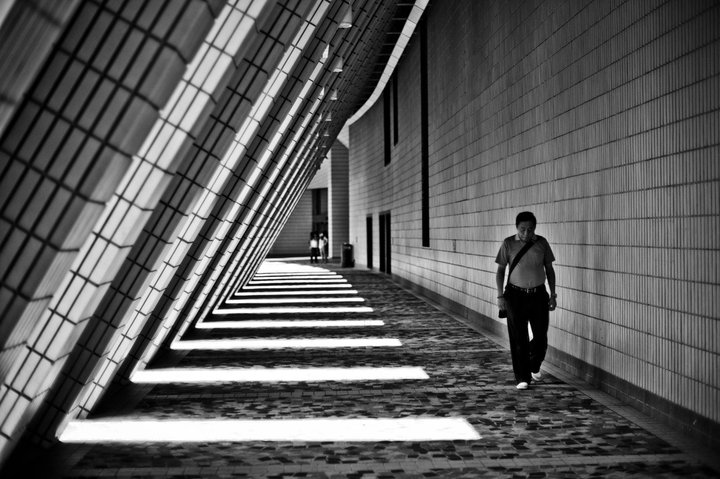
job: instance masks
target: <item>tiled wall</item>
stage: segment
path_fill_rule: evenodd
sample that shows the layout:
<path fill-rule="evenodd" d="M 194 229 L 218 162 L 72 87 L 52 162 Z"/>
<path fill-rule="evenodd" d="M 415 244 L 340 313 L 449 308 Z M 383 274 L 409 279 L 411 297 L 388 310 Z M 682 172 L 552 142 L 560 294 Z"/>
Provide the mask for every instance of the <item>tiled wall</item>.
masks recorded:
<path fill-rule="evenodd" d="M 24 93 L 35 78 L 62 29 L 77 7 L 79 0 L 61 0 L 50 2 L 34 2 L 18 0 L 4 0 L 0 5 L 0 78 L 0 135 L 7 125 L 20 102 Z"/>
<path fill-rule="evenodd" d="M 539 219 L 538 232 L 550 240 L 557 258 L 559 309 L 551 315 L 551 360 L 653 413 L 675 417 L 700 433 L 718 430 L 720 419 L 720 251 L 717 245 L 720 229 L 720 3 L 709 1 L 572 1 L 480 2 L 470 1 L 434 2 L 427 13 L 429 79 L 430 248 L 421 248 L 419 41 L 413 39 L 399 65 L 399 143 L 392 148 L 392 164 L 383 168 L 383 111 L 381 101 L 350 128 L 350 219 L 358 266 L 365 263 L 365 217 L 372 214 L 375 226 L 374 251 L 377 257 L 377 214 L 388 209 L 392 214 L 392 272 L 401 280 L 443 300 L 492 331 L 504 334 L 505 324 L 496 319 L 494 259 L 502 239 L 514 232 L 515 214 L 532 209 Z"/>

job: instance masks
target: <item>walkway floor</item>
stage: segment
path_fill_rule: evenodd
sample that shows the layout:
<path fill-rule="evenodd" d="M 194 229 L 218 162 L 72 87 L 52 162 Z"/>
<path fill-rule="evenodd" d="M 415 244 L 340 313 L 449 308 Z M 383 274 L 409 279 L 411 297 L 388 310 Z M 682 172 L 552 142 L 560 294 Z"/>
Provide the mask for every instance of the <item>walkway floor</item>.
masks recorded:
<path fill-rule="evenodd" d="M 300 439 L 259 440 L 268 430 L 261 428 L 255 439 L 202 439 L 203 426 L 193 423 L 176 432 L 178 440 L 59 444 L 34 463 L 41 477 L 216 477 L 395 478 L 426 477 L 462 478 L 509 477 L 719 477 L 718 459 L 645 417 L 549 367 L 543 381 L 524 391 L 516 391 L 506 348 L 375 272 L 316 264 L 345 277 L 357 293 L 321 293 L 322 303 L 307 306 L 330 308 L 342 305 L 328 298 L 357 297 L 365 299 L 345 306 L 373 308 L 371 312 L 262 313 L 218 315 L 206 321 L 230 321 L 229 327 L 248 320 L 380 320 L 382 325 L 312 327 L 318 323 L 292 328 L 264 327 L 260 329 L 210 328 L 193 330 L 186 339 L 332 339 L 385 340 L 377 345 L 330 347 L 319 343 L 303 349 L 262 349 L 192 350 L 179 352 L 178 368 L 207 368 L 227 372 L 260 372 L 263 380 L 282 368 L 299 367 L 303 372 L 340 373 L 343 380 L 286 380 L 270 383 L 220 379 L 216 382 L 134 385 L 105 405 L 91 420 L 160 419 L 152 437 L 157 438 L 164 426 L 178 419 L 212 419 L 211 431 L 219 431 L 223 423 L 232 425 L 230 434 L 249 432 L 250 425 L 268 426 L 282 420 Z M 361 430 L 370 435 L 370 440 L 346 439 L 342 434 L 355 434 L 357 424 L 340 419 L 404 419 L 383 430 L 382 422 L 365 421 Z M 380 372 L 427 373 L 427 379 L 352 378 L 358 371 L 370 374 Z M 322 423 L 302 422 L 294 429 L 288 419 L 310 419 L 335 418 L 331 429 L 321 429 Z M 438 434 L 468 434 L 462 425 L 467 423 L 474 439 L 438 439 Z M 235 299 L 271 299 L 270 306 L 290 307 L 278 300 L 283 297 L 254 295 Z M 412 420 L 440 418 L 458 422 L 439 426 Z M 187 431 L 197 435 L 197 442 L 179 437 Z M 263 304 L 233 305 L 227 307 L 264 308 Z M 412 439 L 398 440 L 407 425 Z M 264 269 L 263 282 L 271 281 L 272 270 Z M 236 425 L 229 420 L 254 420 Z M 274 287 L 253 292 L 273 292 Z"/>

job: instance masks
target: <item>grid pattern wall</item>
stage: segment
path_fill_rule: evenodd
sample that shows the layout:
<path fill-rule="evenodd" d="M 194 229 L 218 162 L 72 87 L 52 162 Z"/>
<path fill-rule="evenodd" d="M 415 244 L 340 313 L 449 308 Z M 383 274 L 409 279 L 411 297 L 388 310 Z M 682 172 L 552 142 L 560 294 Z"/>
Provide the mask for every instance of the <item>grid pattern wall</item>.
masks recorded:
<path fill-rule="evenodd" d="M 122 2 L 106 5 L 85 1 L 76 12 L 16 113 L 2 141 L 3 161 L 2 190 L 8 194 L 3 207 L 3 260 L 11 263 L 3 265 L 3 348 L 1 362 L 5 367 L 0 399 L 3 447 L 7 445 L 27 423 L 27 411 L 34 402 L 34 411 L 64 362 L 68 346 L 77 338 L 98 301 L 132 240 L 132 227 L 145 217 L 142 207 L 151 195 L 125 191 L 123 181 L 140 163 L 132 155 L 137 152 L 204 34 L 212 24 L 212 9 L 204 2 L 184 2 L 180 9 L 159 3 L 151 7 Z M 146 171 L 149 185 L 158 180 Z M 84 368 L 81 361 L 74 368 Z"/>
<path fill-rule="evenodd" d="M 252 129 L 254 137 L 249 146 L 240 142 L 249 135 L 245 129 L 237 135 L 234 149 L 238 152 L 244 152 L 243 161 L 238 164 L 237 171 L 231 176 L 211 215 L 212 219 L 205 224 L 206 232 L 199 237 L 190 256 L 200 260 L 193 272 L 194 276 L 190 282 L 196 286 L 192 289 L 186 289 L 172 306 L 173 312 L 165 315 L 160 334 L 154 335 L 152 347 L 145 353 L 145 359 L 165 341 L 167 346 L 176 336 L 167 336 L 176 318 L 182 316 L 181 332 L 201 314 L 209 314 L 210 307 L 217 295 L 213 290 L 220 291 L 226 287 L 227 278 L 222 278 L 232 254 L 246 255 L 247 251 L 237 251 L 238 245 L 248 233 L 248 225 L 254 223 L 287 156 L 278 154 L 274 145 L 282 145 L 280 138 L 287 134 L 288 121 L 279 122 L 280 117 L 286 120 L 294 118 L 299 111 L 290 107 L 289 102 L 269 103 L 270 95 L 278 95 L 283 89 L 292 89 L 296 83 L 302 83 L 303 79 L 289 75 L 298 60 L 305 42 L 279 38 L 289 44 L 255 106 L 245 127 Z M 297 37 L 312 38 L 312 34 L 328 5 L 319 2 L 308 12 L 309 16 L 299 27 L 291 29 L 286 26 L 281 30 L 288 38 L 297 30 Z M 275 139 L 268 142 L 265 138 Z"/>
<path fill-rule="evenodd" d="M 720 422 L 720 316 L 720 253 L 716 240 L 720 231 L 720 4 L 710 1 L 436 2 L 427 13 L 429 56 L 430 248 L 421 248 L 419 144 L 419 75 L 417 38 L 399 64 L 400 142 L 393 148 L 391 165 L 383 169 L 382 104 L 378 104 L 350 129 L 351 233 L 358 247 L 356 258 L 365 259 L 365 216 L 392 210 L 392 273 L 481 314 L 492 330 L 503 331 L 505 326 L 496 320 L 494 258 L 503 238 L 513 233 L 515 214 L 532 209 L 539 219 L 538 233 L 551 240 L 557 260 L 559 310 L 551 315 L 550 344 L 558 351 L 602 371 L 604 376 L 617 378 L 644 392 L 634 399 L 641 403 L 656 396 L 704 420 Z"/>
<path fill-rule="evenodd" d="M 237 62 L 240 66 L 218 104 L 218 110 L 211 115 L 212 121 L 207 128 L 207 144 L 203 149 L 214 150 L 221 159 L 211 181 L 202 192 L 188 223 L 190 228 L 182 233 L 178 239 L 184 253 L 173 255 L 176 259 L 186 258 L 174 286 L 164 293 L 168 301 L 152 313 L 151 319 L 146 325 L 142 340 L 135 342 L 131 355 L 132 361 L 139 361 L 143 353 L 147 358 L 154 353 L 181 312 L 192 291 L 196 288 L 202 272 L 208 267 L 215 252 L 221 249 L 221 242 L 231 225 L 236 224 L 238 215 L 243 211 L 244 204 L 258 189 L 258 183 L 263 177 L 258 164 L 247 152 L 247 143 L 257 136 L 261 124 L 268 115 L 267 106 L 261 109 L 259 105 L 269 105 L 267 71 L 278 71 L 278 54 L 287 38 L 276 38 L 264 33 L 275 25 L 281 24 L 285 37 L 291 36 L 296 29 L 300 19 L 287 8 L 281 8 L 280 13 L 272 9 L 268 10 L 266 27 L 255 27 L 261 34 L 253 36 L 245 58 Z M 131 371 L 134 366 L 126 365 L 127 373 Z M 149 342 L 155 343 L 149 349 L 145 347 Z M 289 19 L 294 26 L 288 27 Z"/>
<path fill-rule="evenodd" d="M 106 388 L 108 379 L 113 376 L 141 331 L 209 215 L 209 209 L 215 196 L 212 191 L 222 187 L 223 165 L 217 159 L 223 156 L 229 142 L 217 138 L 212 120 L 208 123 L 208 114 L 216 104 L 212 97 L 219 98 L 236 66 L 235 56 L 242 52 L 243 34 L 251 30 L 257 13 L 263 10 L 255 5 L 255 10 L 250 12 L 231 5 L 225 7 L 188 72 L 189 82 L 181 82 L 171 100 L 175 100 L 166 110 L 172 118 L 173 114 L 186 127 L 147 142 L 153 144 L 168 138 L 174 144 L 194 139 L 183 130 L 200 130 L 198 137 L 190 147 L 177 146 L 169 157 L 174 163 L 173 176 L 167 180 L 168 185 L 145 227 L 133 243 L 133 247 L 92 321 L 92 327 L 81 336 L 63 372 L 67 379 L 59 382 L 48 400 L 52 406 L 47 412 L 55 417 L 41 420 L 48 426 L 39 432 L 44 436 L 66 418 L 85 415 L 93 408 Z M 81 371 L 76 370 L 78 362 L 85 365 Z M 92 356 L 85 351 L 94 351 Z"/>
<path fill-rule="evenodd" d="M 236 234 L 232 241 L 232 248 L 225 248 L 222 258 L 222 267 L 212 269 L 206 288 L 214 284 L 221 284 L 223 288 L 215 288 L 203 295 L 210 299 L 198 298 L 187 313 L 187 318 L 203 317 L 211 313 L 211 309 L 223 296 L 227 296 L 236 290 L 240 284 L 247 282 L 260 263 L 261 259 L 265 257 L 278 235 L 291 211 L 295 208 L 302 194 L 306 190 L 310 175 L 309 171 L 313 171 L 312 162 L 299 161 L 304 155 L 296 155 L 292 162 L 281 162 L 276 171 L 280 177 L 278 183 L 271 181 L 266 184 L 265 193 L 257 198 L 256 207 L 251 211 L 261 211 L 260 215 L 255 217 L 249 234 Z M 190 319 L 186 319 L 180 326 L 178 333 L 170 337 L 175 340 L 189 325 Z M 272 187 L 273 193 L 266 197 L 269 187 Z M 254 256 L 248 252 L 255 252 Z"/>
<path fill-rule="evenodd" d="M 244 217 L 243 223 L 251 226 L 253 233 L 242 237 L 236 235 L 232 248 L 226 249 L 222 257 L 222 267 L 214 269 L 207 287 L 218 282 L 224 288 L 216 288 L 212 294 L 208 293 L 211 298 L 206 304 L 202 314 L 209 314 L 210 306 L 214 306 L 223 297 L 228 297 L 241 285 L 246 283 L 259 265 L 260 259 L 265 257 L 284 225 L 290 212 L 297 204 L 308 185 L 305 181 L 309 170 L 315 170 L 315 164 L 306 158 L 306 145 L 298 146 L 297 138 L 290 143 L 289 148 L 281 157 L 279 161 L 270 172 L 261 192 L 255 200 L 249 214 Z M 304 123 L 313 115 L 309 113 Z M 253 256 L 247 252 L 257 252 Z"/>
<path fill-rule="evenodd" d="M 130 276 L 134 278 L 132 293 L 122 293 L 135 299 L 129 306 L 126 313 L 119 317 L 121 327 L 108 329 L 112 334 L 105 333 L 105 349 L 82 393 L 74 402 L 85 414 L 92 409 L 107 386 L 107 378 L 112 377 L 120 365 L 127 357 L 139 334 L 147 325 L 149 316 L 153 313 L 174 277 L 182 259 L 187 256 L 200 227 L 208 220 L 207 210 L 221 182 L 223 165 L 214 162 L 214 147 L 221 147 L 225 144 L 208 134 L 208 110 L 216 106 L 230 76 L 235 71 L 236 57 L 243 49 L 248 32 L 253 28 L 257 16 L 263 12 L 264 3 L 256 2 L 251 7 L 243 1 L 225 6 L 187 73 L 188 82 L 180 84 L 173 98 L 178 100 L 167 111 L 181 121 L 189 131 L 200 130 L 200 135 L 190 149 L 192 153 L 186 157 L 182 154 L 185 148 L 177 148 L 170 156 L 175 162 L 184 161 L 162 202 L 128 259 L 128 264 L 140 266 L 138 274 Z M 181 129 L 172 135 L 174 141 L 194 139 Z M 105 316 L 95 321 L 95 328 L 102 328 Z M 103 337 L 98 334 L 89 337 Z"/>
<path fill-rule="evenodd" d="M 397 206 L 394 202 L 391 189 L 395 181 L 399 181 L 399 177 L 394 174 L 390 175 L 382 167 L 384 160 L 384 151 L 383 110 L 381 101 L 374 106 L 358 121 L 350 126 L 349 151 L 349 208 L 350 236 L 355 246 L 356 265 L 363 264 L 365 256 L 360 251 L 367 252 L 367 242 L 365 234 L 365 217 L 372 214 L 374 224 L 377 225 L 377 213 L 386 209 Z M 378 247 L 373 247 L 373 264 L 378 265 Z M 391 168 L 395 167 L 396 163 L 391 163 Z M 375 233 L 380 230 L 374 226 Z"/>
<path fill-rule="evenodd" d="M 166 311 L 169 302 L 159 306 L 158 301 L 162 295 L 167 300 L 172 300 L 176 295 L 180 286 L 196 287 L 199 276 L 192 266 L 202 269 L 206 268 L 221 246 L 229 228 L 237 219 L 234 213 L 242 207 L 247 195 L 232 196 L 235 190 L 226 186 L 223 181 L 232 177 L 231 171 L 239 167 L 246 172 L 256 171 L 260 167 L 250 158 L 243 158 L 244 162 L 237 162 L 242 158 L 229 154 L 228 141 L 220 141 L 211 134 L 203 134 L 197 144 L 202 151 L 209 151 L 213 157 L 222 157 L 221 161 L 209 168 L 213 175 L 204 185 L 189 206 L 190 212 L 181 222 L 185 225 L 173 242 L 169 254 L 164 255 L 162 272 L 154 277 L 149 289 L 145 289 L 143 307 L 136 311 L 132 320 L 134 324 L 143 325 L 144 337 L 142 341 L 137 341 L 141 329 L 136 327 L 132 335 L 123 336 L 123 344 L 114 347 L 107 364 L 115 370 L 128 356 L 130 351 L 142 351 L 143 346 L 147 344 L 147 336 L 157 332 L 157 318 L 163 318 L 166 322 L 174 320 L 175 316 L 164 318 L 161 313 Z M 281 45 L 294 34 L 302 18 L 287 7 L 279 11 L 268 11 L 267 18 L 281 25 L 283 34 L 277 38 L 265 37 L 268 44 Z M 212 132 L 217 126 L 217 113 L 226 106 L 221 100 L 203 132 Z M 276 55 L 255 58 L 263 62 L 263 68 L 276 69 Z M 257 186 L 244 179 L 244 191 L 250 191 Z M 198 172 L 195 158 L 188 165 Z M 217 203 L 224 200 L 224 208 L 218 208 Z M 225 136 L 235 132 L 225 129 Z M 254 3 L 253 8 L 259 11 L 258 3 Z M 238 40 L 239 35 L 235 34 L 231 38 Z M 247 8 L 248 4 L 242 2 L 243 8 Z M 230 192 L 221 193 L 222 188 Z M 217 73 L 217 67 L 210 70 Z M 244 13 L 245 18 L 253 19 Z M 132 360 L 138 359 L 132 354 Z"/>
<path fill-rule="evenodd" d="M 265 238 L 259 235 L 247 237 L 232 259 L 227 269 L 232 274 L 227 274 L 226 287 L 222 294 L 226 297 L 246 283 L 259 265 L 262 258 L 268 253 L 270 248 L 279 235 L 287 221 L 290 214 L 296 208 L 308 186 L 317 169 L 315 163 L 308 160 L 310 156 L 309 146 L 311 137 L 316 133 L 314 127 L 305 138 L 302 144 L 296 144 L 297 151 L 294 156 L 287 164 L 286 169 L 273 193 L 274 200 L 272 204 L 276 205 L 277 214 L 273 216 L 274 226 Z M 258 254 L 243 263 L 247 266 L 243 268 L 241 260 L 248 257 L 241 254 L 256 247 L 261 238 L 265 240 L 264 244 L 260 244 Z M 211 304 L 216 304 L 221 293 L 217 290 Z M 311 116 L 307 116 L 304 122 L 305 126 Z M 261 224 L 255 224 L 252 229 L 257 229 Z"/>
<path fill-rule="evenodd" d="M 75 0 L 61 0 L 53 2 L 33 2 L 13 0 L 6 0 L 0 8 L 0 79 L 0 136 L 10 120 L 23 95 L 42 66 L 43 62 L 51 50 L 52 45 L 60 34 L 63 26 L 72 15 L 79 2 Z"/>
<path fill-rule="evenodd" d="M 365 221 L 367 216 L 373 216 L 373 265 L 379 265 L 378 214 L 391 209 L 392 216 L 393 254 L 399 252 L 404 253 L 421 243 L 421 191 L 419 187 L 421 169 L 420 62 L 419 41 L 413 41 L 407 47 L 401 62 L 402 68 L 396 69 L 395 78 L 398 83 L 398 142 L 392 148 L 390 165 L 380 167 L 383 163 L 383 106 L 380 100 L 362 120 L 350 126 L 349 171 L 349 217 L 351 225 L 349 235 L 350 241 L 358 245 L 355 249 L 356 264 L 367 264 L 367 245 Z M 438 268 L 431 250 L 424 250 L 431 255 L 426 258 L 415 258 L 420 262 L 403 264 L 393 261 L 393 272 L 398 273 L 407 267 L 415 268 L 413 275 L 419 280 L 432 281 L 436 275 L 423 275 L 426 267 Z M 365 160 L 366 156 L 370 158 L 379 158 L 380 164 L 375 160 Z M 400 270 L 395 271 L 396 265 Z"/>
<path fill-rule="evenodd" d="M 218 219 L 225 214 L 222 222 L 212 221 L 207 223 L 217 230 L 216 240 L 210 243 L 206 233 L 201 234 L 188 258 L 199 258 L 192 278 L 188 278 L 178 300 L 173 302 L 170 313 L 161 311 L 159 317 L 165 318 L 159 333 L 152 339 L 153 343 L 140 362 L 141 366 L 166 337 L 166 347 L 196 318 L 207 314 L 219 295 L 228 285 L 228 271 L 239 267 L 244 271 L 252 271 L 259 263 L 249 264 L 249 258 L 262 258 L 267 251 L 257 251 L 273 242 L 265 232 L 269 228 L 261 224 L 270 220 L 275 222 L 287 212 L 279 206 L 283 200 L 278 194 L 290 183 L 285 166 L 292 155 L 299 136 L 307 126 L 314 112 L 298 110 L 309 94 L 316 95 L 313 87 L 317 74 L 323 69 L 321 64 L 311 69 L 305 68 L 305 75 L 311 75 L 291 108 L 288 101 L 276 103 L 271 111 L 266 110 L 272 104 L 261 97 L 256 103 L 250 126 L 259 132 L 247 150 L 246 159 L 239 171 L 241 176 L 233 177 L 226 188 L 228 194 L 224 195 L 212 215 Z M 290 92 L 297 89 L 304 77 L 289 74 L 299 58 L 299 54 L 329 6 L 327 2 L 318 2 L 310 12 L 309 20 L 286 51 L 275 73 L 268 81 L 263 95 L 278 94 L 283 98 L 291 98 L 278 87 Z M 303 120 L 299 131 L 289 127 L 292 119 Z M 235 147 L 240 151 L 244 151 L 245 146 L 239 143 Z M 285 144 L 284 150 L 273 151 L 280 144 Z M 241 139 L 248 137 L 244 131 L 237 136 Z M 177 317 L 182 317 L 182 321 L 172 323 Z M 263 139 L 276 137 L 267 143 Z M 256 115 L 267 116 L 268 121 Z M 251 237 L 253 246 L 247 245 Z M 256 129 L 262 122 L 263 128 Z M 294 134 L 294 140 L 287 141 Z M 205 258 L 199 257 L 203 251 Z M 271 121 L 280 118 L 284 121 Z M 236 200 L 238 191 L 242 192 Z"/>
<path fill-rule="evenodd" d="M 263 174 L 268 178 L 259 194 L 248 198 L 247 203 L 251 205 L 240 221 L 236 221 L 233 225 L 253 225 L 243 236 L 244 241 L 237 237 L 221 248 L 222 253 L 213 258 L 214 266 L 206 270 L 206 276 L 199 282 L 203 289 L 198 288 L 191 309 L 183 309 L 184 327 L 195 319 L 210 313 L 220 294 L 227 297 L 237 285 L 249 279 L 248 274 L 253 271 L 274 241 L 289 212 L 288 205 L 296 202 L 302 191 L 295 191 L 301 184 L 303 189 L 308 186 L 301 178 L 314 173 L 317 168 L 314 164 L 326 148 L 321 140 L 333 137 L 328 127 L 324 127 L 325 132 L 316 131 L 319 121 L 318 108 L 322 103 L 310 99 L 318 98 L 331 104 L 338 98 L 326 94 L 329 82 L 336 82 L 340 75 L 320 63 L 306 61 L 319 57 L 322 49 L 329 42 L 336 54 L 349 55 L 357 46 L 363 27 L 337 33 L 332 24 L 325 22 L 315 36 L 321 41 L 302 53 L 304 62 L 300 62 L 297 73 L 293 73 L 293 80 L 279 95 L 284 100 L 294 100 L 291 107 L 289 101 L 283 103 L 270 114 L 259 137 L 269 139 L 267 148 L 261 143 L 256 153 L 247 153 L 250 157 L 258 159 L 258 165 L 265 165 L 269 159 L 278 164 Z M 330 19 L 342 12 L 343 3 L 322 3 L 322 8 L 318 8 L 311 23 L 315 25 L 328 6 Z M 303 31 L 292 44 L 303 45 L 310 36 Z M 301 175 L 286 173 L 286 161 L 292 161 L 291 169 L 299 169 Z M 359 24 L 367 26 L 371 24 L 372 15 L 367 14 Z M 294 192 L 289 204 L 285 188 Z M 301 148 L 294 152 L 304 134 L 305 139 Z M 336 135 L 341 123 L 336 123 L 332 126 Z M 283 148 L 274 153 L 277 144 L 284 144 Z M 291 57 L 300 54 L 298 50 L 291 52 Z M 332 114 L 323 113 L 323 118 L 331 118 Z M 282 68 L 281 74 L 289 73 L 287 69 Z M 353 78 L 349 72 L 346 78 Z M 308 144 L 314 147 L 308 151 Z M 310 127 L 310 119 L 315 125 Z M 247 150 L 253 152 L 253 146 Z"/>

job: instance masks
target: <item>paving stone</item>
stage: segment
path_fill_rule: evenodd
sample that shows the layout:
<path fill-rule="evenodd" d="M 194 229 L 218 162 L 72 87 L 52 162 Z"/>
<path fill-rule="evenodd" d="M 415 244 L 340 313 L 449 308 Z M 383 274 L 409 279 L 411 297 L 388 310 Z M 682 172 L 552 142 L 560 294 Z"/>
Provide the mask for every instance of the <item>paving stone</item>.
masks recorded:
<path fill-rule="evenodd" d="M 612 409 L 551 374 L 524 392 L 515 390 L 509 352 L 485 336 L 394 284 L 382 274 L 330 265 L 326 266 L 344 276 L 374 310 L 369 313 L 314 314 L 311 319 L 382 319 L 386 326 L 361 328 L 309 328 L 246 330 L 210 329 L 190 331 L 188 339 L 233 338 L 296 338 L 369 337 L 398 338 L 403 344 L 398 348 L 383 348 L 235 351 L 189 351 L 175 367 L 233 368 L 421 366 L 430 377 L 426 380 L 255 383 L 157 384 L 130 411 L 103 404 L 96 418 L 122 414 L 129 417 L 170 419 L 185 418 L 249 419 L 455 417 L 465 418 L 481 435 L 481 440 L 445 441 L 318 442 L 112 443 L 86 446 L 83 454 L 74 454 L 61 473 L 61 477 L 132 477 L 405 478 L 430 477 L 455 478 L 700 477 L 717 477 L 718 472 Z M 58 445 L 51 453 L 62 456 L 65 445 Z M 240 320 L 238 316 L 226 315 L 222 321 Z M 260 315 L 268 320 L 278 316 Z"/>

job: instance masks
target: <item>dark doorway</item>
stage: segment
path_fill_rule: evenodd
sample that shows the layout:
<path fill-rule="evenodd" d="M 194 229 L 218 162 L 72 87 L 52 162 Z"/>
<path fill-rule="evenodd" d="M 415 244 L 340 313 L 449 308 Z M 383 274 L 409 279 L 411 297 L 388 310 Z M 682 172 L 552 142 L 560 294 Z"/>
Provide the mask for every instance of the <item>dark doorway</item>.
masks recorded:
<path fill-rule="evenodd" d="M 373 225 L 372 216 L 368 216 L 366 219 L 366 234 L 367 266 L 368 270 L 373 268 Z"/>
<path fill-rule="evenodd" d="M 390 212 L 386 212 L 379 215 L 379 235 L 380 271 L 391 275 L 391 219 Z"/>
<path fill-rule="evenodd" d="M 321 188 L 319 189 L 312 189 L 312 231 L 318 234 L 322 233 L 327 235 L 328 231 L 328 188 Z"/>

